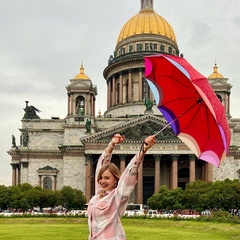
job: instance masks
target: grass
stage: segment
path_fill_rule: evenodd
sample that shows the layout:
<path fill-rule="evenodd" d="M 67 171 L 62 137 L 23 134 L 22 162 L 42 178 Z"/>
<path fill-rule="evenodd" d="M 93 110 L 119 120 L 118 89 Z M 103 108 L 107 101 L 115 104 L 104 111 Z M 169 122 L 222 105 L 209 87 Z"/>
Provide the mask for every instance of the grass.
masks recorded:
<path fill-rule="evenodd" d="M 240 240 L 240 225 L 231 223 L 206 222 L 200 221 L 181 221 L 153 219 L 132 219 L 124 218 L 122 221 L 128 240 L 157 240 L 161 239 L 168 240 L 216 240 Z M 87 218 L 0 218 L 0 239 L 3 240 L 48 240 L 88 240 L 88 233 Z"/>

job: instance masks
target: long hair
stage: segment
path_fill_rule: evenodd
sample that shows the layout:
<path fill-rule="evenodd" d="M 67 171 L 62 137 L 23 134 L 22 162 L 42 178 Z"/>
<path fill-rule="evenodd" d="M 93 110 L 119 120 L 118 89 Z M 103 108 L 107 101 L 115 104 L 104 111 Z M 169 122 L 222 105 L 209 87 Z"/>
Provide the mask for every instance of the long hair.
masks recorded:
<path fill-rule="evenodd" d="M 109 164 L 104 165 L 100 168 L 97 178 L 97 182 L 99 183 L 101 177 L 104 171 L 108 170 L 108 171 L 112 173 L 115 178 L 117 182 L 118 183 L 120 176 L 120 172 L 117 166 L 113 163 L 109 163 Z"/>

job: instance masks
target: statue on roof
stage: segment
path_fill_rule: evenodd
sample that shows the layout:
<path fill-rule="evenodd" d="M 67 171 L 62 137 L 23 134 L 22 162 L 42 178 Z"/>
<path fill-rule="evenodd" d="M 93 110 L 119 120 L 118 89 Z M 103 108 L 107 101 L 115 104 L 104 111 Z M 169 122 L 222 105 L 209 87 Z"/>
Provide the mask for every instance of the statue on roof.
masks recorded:
<path fill-rule="evenodd" d="M 37 114 L 37 112 L 40 112 L 40 110 L 33 106 L 28 106 L 29 101 L 28 103 L 28 101 L 24 101 L 26 102 L 26 107 L 24 109 L 25 113 L 23 117 L 23 119 L 40 119 L 40 118 Z"/>
<path fill-rule="evenodd" d="M 28 147 L 28 142 L 29 138 L 27 130 L 25 129 L 22 133 L 20 137 L 20 144 L 24 147 Z"/>
<path fill-rule="evenodd" d="M 87 133 L 91 133 L 91 120 L 87 119 L 85 124 L 86 132 Z"/>
<path fill-rule="evenodd" d="M 146 111 L 151 111 L 153 106 L 153 101 L 149 100 L 151 99 L 146 99 L 145 101 Z"/>
<path fill-rule="evenodd" d="M 12 135 L 12 147 L 16 147 L 16 139 L 14 135 Z"/>

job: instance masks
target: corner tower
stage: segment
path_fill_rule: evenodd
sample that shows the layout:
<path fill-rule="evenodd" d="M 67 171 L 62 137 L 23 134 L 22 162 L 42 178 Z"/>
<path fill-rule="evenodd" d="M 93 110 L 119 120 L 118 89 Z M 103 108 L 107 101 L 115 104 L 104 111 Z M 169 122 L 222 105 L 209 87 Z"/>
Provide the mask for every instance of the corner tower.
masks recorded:
<path fill-rule="evenodd" d="M 114 52 L 115 53 L 109 57 L 108 64 L 103 73 L 107 83 L 107 110 L 104 116 L 121 117 L 128 115 L 135 116 L 143 114 L 145 109 L 145 102 L 148 98 L 153 101 L 153 97 L 148 85 L 144 78 L 144 56 L 155 54 L 164 53 L 175 55 L 179 55 L 179 51 L 175 34 L 170 24 L 161 16 L 156 13 L 153 8 L 153 0 L 140 0 L 140 12 L 127 21 L 122 28 L 119 34 Z M 155 114 L 159 114 L 158 109 L 153 109 Z"/>
<path fill-rule="evenodd" d="M 228 78 L 225 78 L 222 74 L 218 72 L 218 67 L 216 63 L 215 64 L 213 68 L 213 73 L 209 75 L 208 79 L 211 86 L 219 99 L 225 108 L 226 117 L 227 117 L 229 121 L 231 117 L 230 112 L 230 97 L 232 85 L 228 83 Z"/>

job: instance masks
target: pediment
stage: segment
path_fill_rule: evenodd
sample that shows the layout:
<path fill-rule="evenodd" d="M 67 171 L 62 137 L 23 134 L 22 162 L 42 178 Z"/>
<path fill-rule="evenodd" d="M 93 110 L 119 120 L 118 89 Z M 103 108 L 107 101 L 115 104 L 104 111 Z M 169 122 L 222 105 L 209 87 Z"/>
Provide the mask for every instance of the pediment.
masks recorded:
<path fill-rule="evenodd" d="M 39 170 L 43 170 L 47 171 L 58 170 L 56 168 L 52 168 L 52 167 L 48 165 L 42 168 L 37 169 Z"/>
<path fill-rule="evenodd" d="M 229 79 L 224 79 L 226 78 L 222 79 L 217 79 L 211 80 L 209 81 L 211 86 L 214 88 L 214 86 L 220 86 L 225 87 L 223 86 L 228 87 L 230 84 L 226 81 Z"/>
<path fill-rule="evenodd" d="M 92 87 L 93 86 L 91 80 L 83 80 L 85 81 L 81 80 L 74 80 L 66 87 L 69 88 L 73 89 L 76 88 L 82 88 L 86 89 L 86 88 L 88 89 Z"/>
<path fill-rule="evenodd" d="M 80 139 L 84 143 L 92 143 L 90 142 L 98 143 L 96 142 L 107 143 L 112 138 L 114 134 L 119 133 L 125 135 L 125 142 L 142 142 L 147 136 L 155 134 L 161 129 L 165 127 L 167 123 L 163 117 L 158 117 L 154 115 L 146 115 L 141 117 L 134 119 L 113 127 L 107 129 Z M 156 136 L 157 141 L 172 142 L 181 142 L 174 134 L 170 127 L 168 127 Z"/>

